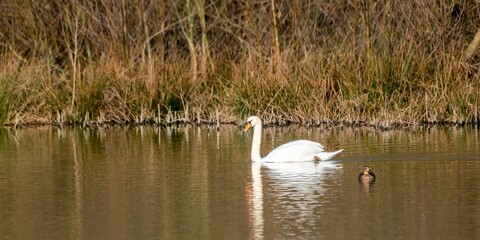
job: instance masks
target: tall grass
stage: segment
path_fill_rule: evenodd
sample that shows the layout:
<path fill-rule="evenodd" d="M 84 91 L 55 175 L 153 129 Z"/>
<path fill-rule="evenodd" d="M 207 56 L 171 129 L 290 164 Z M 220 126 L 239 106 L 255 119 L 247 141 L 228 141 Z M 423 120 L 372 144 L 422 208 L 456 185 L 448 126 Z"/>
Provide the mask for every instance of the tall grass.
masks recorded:
<path fill-rule="evenodd" d="M 426 123 L 479 123 L 480 77 L 479 65 L 480 55 L 469 46 L 480 26 L 480 4 L 470 1 L 392 1 L 382 2 L 365 0 L 349 1 L 271 1 L 255 2 L 187 0 L 163 1 L 140 0 L 124 1 L 79 1 L 15 0 L 1 3 L 0 22 L 0 122 L 7 124 L 123 123 L 222 122 L 235 122 L 251 114 L 258 114 L 270 123 L 299 123 L 308 124 L 331 123 L 365 124 L 387 126 Z M 468 54 L 462 54 L 468 48 Z"/>

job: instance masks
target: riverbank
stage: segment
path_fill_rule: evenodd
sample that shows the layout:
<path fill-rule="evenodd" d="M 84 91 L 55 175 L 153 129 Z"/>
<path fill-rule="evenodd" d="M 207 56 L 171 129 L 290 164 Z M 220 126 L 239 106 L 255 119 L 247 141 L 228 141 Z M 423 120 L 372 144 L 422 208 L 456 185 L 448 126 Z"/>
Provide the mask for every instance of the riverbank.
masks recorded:
<path fill-rule="evenodd" d="M 0 123 L 10 125 L 53 124 L 168 124 L 181 122 L 198 123 L 237 123 L 254 114 L 273 124 L 355 124 L 377 126 L 402 126 L 424 124 L 479 124 L 480 89 L 479 53 L 467 56 L 463 54 L 479 27 L 478 5 L 460 2 L 442 3 L 415 3 L 396 1 L 383 5 L 362 1 L 352 3 L 324 3 L 317 5 L 309 2 L 295 3 L 286 2 L 242 3 L 223 1 L 208 3 L 197 1 L 158 3 L 139 1 L 105 4 L 102 0 L 82 3 L 67 1 L 63 3 L 16 1 L 7 2 L 0 26 L 2 42 L 0 50 Z"/>

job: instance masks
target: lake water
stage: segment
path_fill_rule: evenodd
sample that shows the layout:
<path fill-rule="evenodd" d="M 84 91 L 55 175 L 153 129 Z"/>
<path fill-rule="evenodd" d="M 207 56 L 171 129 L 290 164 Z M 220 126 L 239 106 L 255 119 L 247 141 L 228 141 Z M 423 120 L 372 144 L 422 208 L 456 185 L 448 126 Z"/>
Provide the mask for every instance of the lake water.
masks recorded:
<path fill-rule="evenodd" d="M 368 128 L 332 127 L 300 127 L 264 128 L 262 150 L 263 155 L 282 143 L 301 138 L 322 142 L 328 150 L 346 149 L 331 161 L 315 163 L 252 164 L 249 160 L 252 135 L 243 133 L 238 126 L 221 126 L 219 130 L 206 126 L 162 127 L 59 128 L 51 127 L 12 129 L 0 128 L 0 237 L 4 239 L 347 239 L 480 239 L 480 152 L 479 129 L 472 127 L 421 127 L 384 131 Z M 375 183 L 359 183 L 357 177 L 365 165 L 369 165 L 378 177 Z"/>

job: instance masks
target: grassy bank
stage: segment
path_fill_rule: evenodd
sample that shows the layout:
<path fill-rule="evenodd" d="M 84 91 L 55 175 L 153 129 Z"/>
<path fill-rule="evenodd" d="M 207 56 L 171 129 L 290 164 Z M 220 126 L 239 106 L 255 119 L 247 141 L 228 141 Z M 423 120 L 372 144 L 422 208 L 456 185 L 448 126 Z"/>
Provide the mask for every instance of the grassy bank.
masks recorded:
<path fill-rule="evenodd" d="M 479 123 L 480 80 L 479 51 L 466 57 L 464 53 L 480 26 L 480 4 L 470 1 L 431 2 L 401 1 L 274 1 L 254 2 L 188 0 L 182 1 L 150 1 L 146 0 L 116 1 L 37 1 L 16 0 L 1 3 L 0 45 L 0 122 L 4 124 L 19 124 L 169 123 L 177 121 L 198 122 L 235 122 L 255 113 L 271 123 L 331 123 L 338 122 L 387 126 L 426 123 Z"/>

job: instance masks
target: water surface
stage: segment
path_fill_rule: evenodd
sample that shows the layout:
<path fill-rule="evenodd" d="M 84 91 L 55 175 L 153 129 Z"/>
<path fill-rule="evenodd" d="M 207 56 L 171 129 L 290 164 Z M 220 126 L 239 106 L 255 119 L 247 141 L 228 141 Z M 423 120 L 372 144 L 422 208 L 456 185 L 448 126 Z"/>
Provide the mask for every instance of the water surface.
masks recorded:
<path fill-rule="evenodd" d="M 480 155 L 479 130 L 472 127 L 422 127 L 384 131 L 368 128 L 319 128 L 289 127 L 264 129 L 262 151 L 264 155 L 271 149 L 287 141 L 302 138 L 322 142 L 329 150 L 346 149 L 331 161 L 316 163 L 253 164 L 249 162 L 251 135 L 242 133 L 237 126 L 223 126 L 218 130 L 205 126 L 187 126 L 183 127 L 111 127 L 102 129 L 45 127 L 17 129 L 0 129 L 0 237 L 7 239 L 277 239 L 291 238 L 314 239 L 353 239 L 363 237 L 369 239 L 480 239 Z M 372 184 L 359 183 L 357 177 L 365 164 L 371 166 L 377 176 L 377 181 Z"/>

